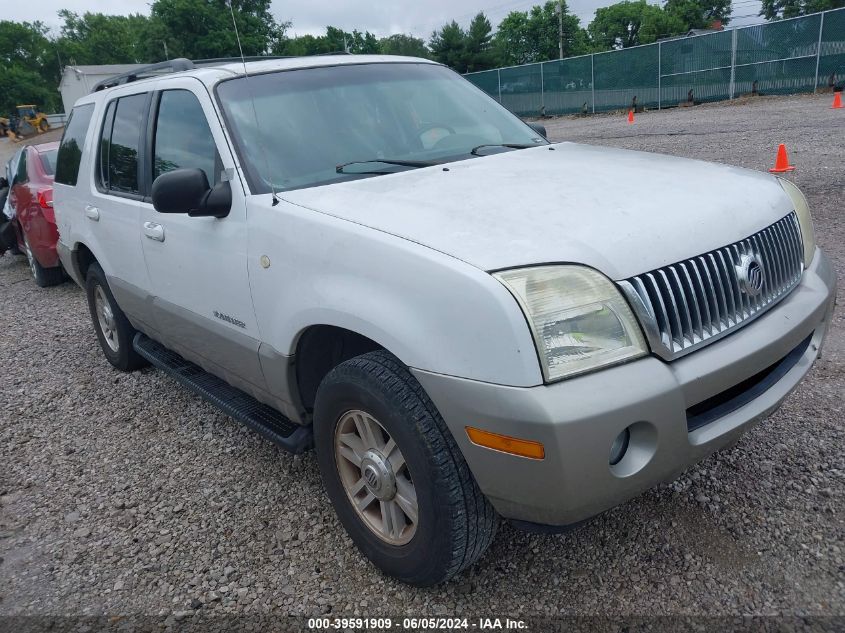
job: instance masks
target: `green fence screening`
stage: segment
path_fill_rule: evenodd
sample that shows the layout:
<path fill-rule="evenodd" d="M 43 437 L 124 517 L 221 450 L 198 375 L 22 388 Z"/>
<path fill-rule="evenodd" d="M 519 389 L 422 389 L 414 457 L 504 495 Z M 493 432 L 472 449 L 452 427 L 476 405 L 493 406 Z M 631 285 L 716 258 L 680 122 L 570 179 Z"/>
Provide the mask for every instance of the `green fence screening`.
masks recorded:
<path fill-rule="evenodd" d="M 812 15 L 701 35 L 664 40 L 653 44 L 564 59 L 467 74 L 466 78 L 518 115 L 531 116 L 627 109 L 632 106 L 652 108 L 672 107 L 689 101 L 700 102 L 730 99 L 748 94 L 782 94 L 814 91 L 845 80 L 845 8 Z"/>

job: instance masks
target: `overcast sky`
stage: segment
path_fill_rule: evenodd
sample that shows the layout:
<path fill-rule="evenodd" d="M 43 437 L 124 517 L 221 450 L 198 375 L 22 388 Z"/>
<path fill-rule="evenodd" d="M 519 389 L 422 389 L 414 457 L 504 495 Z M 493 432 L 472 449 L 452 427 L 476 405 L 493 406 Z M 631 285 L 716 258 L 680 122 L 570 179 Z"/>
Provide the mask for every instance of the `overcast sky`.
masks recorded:
<path fill-rule="evenodd" d="M 380 37 L 399 32 L 412 34 L 427 40 L 433 30 L 453 19 L 465 26 L 478 11 L 483 10 L 495 28 L 499 21 L 512 10 L 524 11 L 545 0 L 384 0 L 377 1 L 343 0 L 273 0 L 271 10 L 278 21 L 293 21 L 292 34 L 322 34 L 328 24 L 347 30 L 370 30 Z M 116 14 L 149 13 L 149 0 L 39 0 L 37 14 L 32 12 L 32 5 L 23 1 L 3 0 L 4 7 L 0 13 L 0 19 L 20 21 L 39 19 L 54 27 L 59 24 L 57 10 L 64 8 L 80 13 L 87 11 Z M 570 11 L 580 18 L 585 27 L 591 20 L 596 8 L 612 4 L 615 0 L 567 0 Z M 759 10 L 759 0 L 735 0 L 734 16 L 756 15 Z M 735 19 L 736 26 L 762 21 L 756 17 Z"/>

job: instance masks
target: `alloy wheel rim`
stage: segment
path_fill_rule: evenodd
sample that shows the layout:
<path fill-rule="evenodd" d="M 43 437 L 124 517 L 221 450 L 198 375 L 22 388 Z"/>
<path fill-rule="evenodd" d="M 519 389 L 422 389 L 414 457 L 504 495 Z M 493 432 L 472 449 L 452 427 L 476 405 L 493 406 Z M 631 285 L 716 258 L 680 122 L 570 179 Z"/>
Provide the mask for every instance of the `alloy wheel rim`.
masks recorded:
<path fill-rule="evenodd" d="M 113 311 L 102 287 L 103 286 L 97 285 L 94 292 L 95 308 L 99 326 L 104 339 L 111 350 L 115 352 L 119 352 L 119 343 L 117 335 L 117 330 Z"/>
<path fill-rule="evenodd" d="M 361 520 L 378 537 L 386 543 L 397 546 L 407 544 L 416 533 L 419 517 L 416 490 L 403 454 L 391 435 L 372 415 L 360 410 L 351 410 L 341 415 L 335 429 L 335 457 L 339 475 L 350 502 Z"/>

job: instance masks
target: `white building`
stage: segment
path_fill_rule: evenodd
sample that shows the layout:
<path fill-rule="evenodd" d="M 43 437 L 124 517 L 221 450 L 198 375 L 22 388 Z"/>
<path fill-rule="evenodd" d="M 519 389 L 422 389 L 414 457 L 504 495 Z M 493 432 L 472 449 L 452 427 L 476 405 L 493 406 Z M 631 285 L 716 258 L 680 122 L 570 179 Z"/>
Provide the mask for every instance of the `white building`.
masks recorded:
<path fill-rule="evenodd" d="M 105 79 L 143 67 L 143 64 L 114 64 L 110 65 L 87 65 L 65 66 L 58 90 L 62 98 L 64 112 L 68 115 L 77 99 L 92 92 L 96 84 Z"/>

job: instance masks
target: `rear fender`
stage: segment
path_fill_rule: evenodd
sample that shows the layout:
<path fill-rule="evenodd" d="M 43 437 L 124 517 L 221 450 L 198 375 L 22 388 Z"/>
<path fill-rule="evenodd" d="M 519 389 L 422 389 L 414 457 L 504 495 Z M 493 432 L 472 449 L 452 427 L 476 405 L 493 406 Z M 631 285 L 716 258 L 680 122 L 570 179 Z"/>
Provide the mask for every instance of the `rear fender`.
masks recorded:
<path fill-rule="evenodd" d="M 27 237 L 34 256 L 42 267 L 50 268 L 60 265 L 56 247 L 58 240 L 58 231 L 56 225 L 45 217 L 40 206 L 30 205 L 25 214 L 18 215 L 21 221 L 19 227 Z"/>

